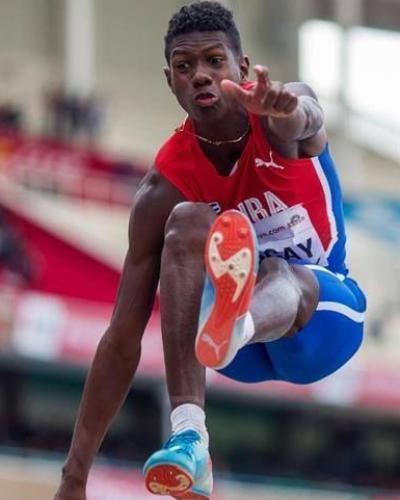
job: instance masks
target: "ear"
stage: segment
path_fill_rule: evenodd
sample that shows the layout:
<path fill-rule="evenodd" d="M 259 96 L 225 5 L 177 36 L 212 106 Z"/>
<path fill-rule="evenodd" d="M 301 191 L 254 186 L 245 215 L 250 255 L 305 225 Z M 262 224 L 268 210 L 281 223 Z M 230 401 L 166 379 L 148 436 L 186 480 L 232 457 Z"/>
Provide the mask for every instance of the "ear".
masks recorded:
<path fill-rule="evenodd" d="M 171 71 L 169 67 L 170 66 L 165 66 L 163 69 L 167 82 L 168 85 L 172 92 L 173 92 L 171 80 Z"/>
<path fill-rule="evenodd" d="M 248 56 L 246 55 L 240 57 L 239 64 L 241 81 L 243 82 L 246 81 L 249 74 L 250 61 Z"/>

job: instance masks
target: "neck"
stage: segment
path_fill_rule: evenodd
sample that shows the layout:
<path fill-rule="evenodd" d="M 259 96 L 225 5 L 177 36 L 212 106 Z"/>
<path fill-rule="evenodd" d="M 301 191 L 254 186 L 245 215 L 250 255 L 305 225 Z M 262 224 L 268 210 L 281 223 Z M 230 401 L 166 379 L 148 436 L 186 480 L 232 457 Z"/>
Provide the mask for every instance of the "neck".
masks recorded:
<path fill-rule="evenodd" d="M 200 135 L 208 139 L 218 141 L 228 141 L 240 137 L 247 129 L 249 125 L 249 117 L 246 111 L 242 110 L 238 111 L 225 116 L 224 118 L 216 120 L 200 121 L 192 120 L 195 133 Z"/>

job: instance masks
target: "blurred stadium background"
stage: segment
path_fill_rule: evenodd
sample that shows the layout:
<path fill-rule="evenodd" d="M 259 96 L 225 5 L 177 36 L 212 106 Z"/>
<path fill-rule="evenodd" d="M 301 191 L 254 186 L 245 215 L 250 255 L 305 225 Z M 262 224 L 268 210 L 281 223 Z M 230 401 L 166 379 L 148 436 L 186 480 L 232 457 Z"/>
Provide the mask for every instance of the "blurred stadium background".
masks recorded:
<path fill-rule="evenodd" d="M 158 148 L 183 117 L 163 79 L 163 37 L 170 15 L 186 2 L 174 0 L 0 0 L 0 500 L 49 500 L 54 493 L 70 438 L 87 368 L 110 315 L 121 264 L 127 245 L 127 218 L 137 184 Z M 234 0 L 224 2 L 233 9 L 242 34 L 244 47 L 253 62 L 269 64 L 273 79 L 290 80 L 303 79 L 314 86 L 324 106 L 332 144 L 344 186 L 351 269 L 369 294 L 369 312 L 365 344 L 357 357 L 336 375 L 308 387 L 276 383 L 247 386 L 232 383 L 210 372 L 208 416 L 216 475 L 216 500 L 263 499 L 400 499 L 400 184 L 400 0 Z M 157 304 L 144 339 L 143 359 L 137 379 L 102 448 L 90 479 L 88 500 L 150 499 L 141 485 L 140 466 L 168 432 L 168 407 L 164 384 Z"/>

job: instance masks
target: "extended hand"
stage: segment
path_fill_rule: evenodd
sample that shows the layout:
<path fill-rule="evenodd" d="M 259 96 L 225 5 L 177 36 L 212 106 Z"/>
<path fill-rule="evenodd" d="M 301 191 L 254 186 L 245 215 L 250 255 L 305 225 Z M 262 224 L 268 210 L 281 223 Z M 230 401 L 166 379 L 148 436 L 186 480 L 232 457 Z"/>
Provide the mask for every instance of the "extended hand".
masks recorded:
<path fill-rule="evenodd" d="M 254 87 L 250 90 L 246 90 L 236 83 L 230 80 L 223 80 L 220 85 L 224 91 L 232 96 L 246 108 L 250 113 L 278 118 L 284 118 L 290 116 L 296 110 L 298 103 L 298 97 L 293 93 L 286 90 L 282 82 L 272 82 L 269 77 L 268 68 L 264 66 L 258 65 L 253 68 L 257 76 L 257 81 Z"/>

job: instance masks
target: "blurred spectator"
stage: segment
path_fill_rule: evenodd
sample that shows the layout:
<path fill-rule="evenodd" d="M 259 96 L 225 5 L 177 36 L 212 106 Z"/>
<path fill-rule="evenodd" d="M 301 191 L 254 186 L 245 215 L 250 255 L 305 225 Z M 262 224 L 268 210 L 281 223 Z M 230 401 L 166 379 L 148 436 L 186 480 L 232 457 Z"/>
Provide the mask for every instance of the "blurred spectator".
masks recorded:
<path fill-rule="evenodd" d="M 4 271 L 11 273 L 12 277 L 16 277 L 24 282 L 30 282 L 33 278 L 33 272 L 30 260 L 26 252 L 22 238 L 10 225 L 7 220 L 4 213 L 0 210 L 0 278 Z"/>
<path fill-rule="evenodd" d="M 94 96 L 86 98 L 77 98 L 79 97 L 72 98 L 74 105 L 72 109 L 73 116 L 75 116 L 75 120 L 73 120 L 73 129 L 76 136 L 79 137 L 92 145 L 97 143 L 103 120 L 104 111 L 100 100 Z"/>
<path fill-rule="evenodd" d="M 44 94 L 45 114 L 45 135 L 47 135 L 61 139 L 65 138 L 68 134 L 68 115 L 69 113 L 65 101 L 63 91 L 61 87 L 57 87 L 50 90 L 46 90 Z"/>
<path fill-rule="evenodd" d="M 75 94 L 68 94 L 60 87 L 45 92 L 46 122 L 46 134 L 61 140 L 68 141 L 74 141 L 78 140 L 93 144 L 97 142 L 104 117 L 104 108 L 99 98 L 93 96 L 85 97 L 81 97 Z"/>
<path fill-rule="evenodd" d="M 22 127 L 22 111 L 16 104 L 11 101 L 5 101 L 0 104 L 0 129 L 15 132 L 19 132 Z"/>

